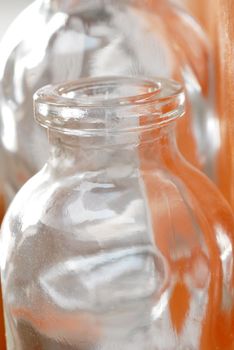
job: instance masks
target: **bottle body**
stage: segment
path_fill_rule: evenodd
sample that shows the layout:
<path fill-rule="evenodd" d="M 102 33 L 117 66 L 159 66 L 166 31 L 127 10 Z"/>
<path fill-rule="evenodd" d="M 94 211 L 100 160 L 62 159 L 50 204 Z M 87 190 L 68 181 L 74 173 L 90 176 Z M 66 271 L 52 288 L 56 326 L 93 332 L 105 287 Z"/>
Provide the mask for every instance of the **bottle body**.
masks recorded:
<path fill-rule="evenodd" d="M 133 1 L 72 1 L 37 1 L 19 17 L 3 40 L 1 48 L 4 55 L 1 60 L 0 72 L 1 106 L 1 137 L 5 190 L 8 203 L 26 180 L 42 167 L 48 157 L 46 135 L 32 121 L 32 95 L 40 86 L 90 76 L 116 75 L 143 76 L 158 76 L 175 79 L 185 83 L 188 97 L 188 118 L 183 120 L 178 128 L 179 145 L 187 159 L 200 168 L 209 173 L 210 177 L 215 178 L 215 163 L 219 134 L 217 121 L 212 109 L 212 92 L 210 88 L 211 77 L 209 75 L 209 53 L 201 30 L 187 15 L 167 2 L 159 0 L 153 2 L 149 0 L 143 2 Z M 188 44 L 193 40 L 193 48 Z"/>
<path fill-rule="evenodd" d="M 205 350 L 209 349 L 228 350 L 233 349 L 233 243 L 234 221 L 231 211 L 217 190 L 206 177 L 193 168 L 180 156 L 175 142 L 174 127 L 175 120 L 182 112 L 183 96 L 176 85 L 162 81 L 156 83 L 136 81 L 129 78 L 91 80 L 60 86 L 47 97 L 47 88 L 38 95 L 36 103 L 36 115 L 38 120 L 49 128 L 50 142 L 50 158 L 45 167 L 24 186 L 13 201 L 3 223 L 1 249 L 1 266 L 8 341 L 8 350 L 29 350 L 36 346 L 39 350 L 102 349 L 133 349 L 171 350 L 182 349 Z M 128 95 L 130 90 L 139 92 L 138 96 Z"/>
<path fill-rule="evenodd" d="M 153 163 L 144 158 L 141 173 L 135 164 L 121 164 L 123 174 L 117 176 L 115 168 L 110 170 L 110 177 L 103 171 L 87 174 L 79 173 L 80 179 L 74 179 L 74 173 L 61 179 L 59 185 L 54 185 L 54 177 L 49 174 L 48 166 L 24 187 L 17 196 L 3 226 L 3 242 L 9 234 L 11 247 L 4 246 L 10 265 L 4 269 L 2 279 L 5 303 L 8 349 L 30 350 L 36 344 L 38 349 L 86 349 L 130 348 L 140 349 L 176 349 L 180 348 L 205 349 L 215 347 L 220 350 L 232 348 L 233 300 L 232 234 L 233 224 L 231 213 L 227 214 L 226 209 L 212 185 L 198 175 L 192 177 L 193 169 L 187 174 L 195 189 L 186 188 L 185 183 L 169 169 L 152 170 Z M 213 213 L 209 217 L 204 207 L 213 205 Z M 198 196 L 204 197 L 204 188 L 209 198 L 199 202 Z M 133 153 L 125 149 L 126 161 Z M 15 217 L 12 213 L 17 212 L 22 203 L 26 203 Z M 110 157 L 118 158 L 119 152 L 113 152 Z M 151 150 L 140 149 L 143 155 Z M 216 208 L 212 201 L 220 201 Z M 225 219 L 221 221 L 221 215 L 225 215 Z M 24 227 L 22 232 L 16 227 Z M 226 246 L 222 244 L 222 239 L 226 241 Z M 214 222 L 220 225 L 215 229 Z M 202 192 L 196 193 L 198 187 Z M 221 256 L 226 256 L 223 262 Z M 185 170 L 187 165 L 180 168 Z"/>

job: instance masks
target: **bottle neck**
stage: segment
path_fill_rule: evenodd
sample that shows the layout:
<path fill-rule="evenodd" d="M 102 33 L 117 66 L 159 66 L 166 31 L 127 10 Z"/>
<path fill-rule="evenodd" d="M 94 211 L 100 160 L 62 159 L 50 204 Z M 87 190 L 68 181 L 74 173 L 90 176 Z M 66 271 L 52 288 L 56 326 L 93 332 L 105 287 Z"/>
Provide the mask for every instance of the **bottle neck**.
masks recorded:
<path fill-rule="evenodd" d="M 66 172 L 99 171 L 115 173 L 116 168 L 119 175 L 123 169 L 131 170 L 140 168 L 141 160 L 145 163 L 144 167 L 164 167 L 164 159 L 176 157 L 177 151 L 175 139 L 175 128 L 177 120 L 184 112 L 184 95 L 183 88 L 176 82 L 161 79 L 151 80 L 129 77 L 103 77 L 101 78 L 91 78 L 54 86 L 47 86 L 39 90 L 34 97 L 35 105 L 35 117 L 38 122 L 49 130 L 49 138 L 51 146 L 51 156 L 49 164 L 57 171 L 61 170 L 61 174 Z"/>
<path fill-rule="evenodd" d="M 168 167 L 168 162 L 175 162 L 182 158 L 178 150 L 175 134 L 175 127 L 171 126 L 160 130 L 151 131 L 152 135 L 149 139 L 149 135 L 140 137 L 135 135 L 129 135 L 128 143 L 126 140 L 128 135 L 125 135 L 125 139 L 112 139 L 112 140 L 96 138 L 87 138 L 76 136 L 69 136 L 49 130 L 50 156 L 48 163 L 51 168 L 57 173 L 66 174 L 73 174 L 85 172 L 103 172 L 112 174 L 112 176 L 128 176 L 129 172 L 136 171 L 144 164 L 144 168 L 149 170 L 164 169 Z"/>

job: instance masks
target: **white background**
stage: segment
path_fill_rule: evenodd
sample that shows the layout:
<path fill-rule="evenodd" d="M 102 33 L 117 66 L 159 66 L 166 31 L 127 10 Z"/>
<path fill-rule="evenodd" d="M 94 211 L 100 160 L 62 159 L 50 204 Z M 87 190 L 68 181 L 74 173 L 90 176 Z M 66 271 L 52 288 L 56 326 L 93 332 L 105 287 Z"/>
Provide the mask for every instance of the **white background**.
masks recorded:
<path fill-rule="evenodd" d="M 1 40 L 2 36 L 6 30 L 9 25 L 18 14 L 27 6 L 34 1 L 32 0 L 0 0 L 0 38 Z"/>

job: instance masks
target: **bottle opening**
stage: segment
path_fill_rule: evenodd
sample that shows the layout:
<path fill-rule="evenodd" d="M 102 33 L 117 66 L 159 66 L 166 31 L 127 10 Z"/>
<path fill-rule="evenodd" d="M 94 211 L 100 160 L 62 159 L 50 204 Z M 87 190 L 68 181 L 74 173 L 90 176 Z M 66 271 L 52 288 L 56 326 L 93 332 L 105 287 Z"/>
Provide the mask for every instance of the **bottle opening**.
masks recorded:
<path fill-rule="evenodd" d="M 44 127 L 51 128 L 61 132 L 88 136 L 92 134 L 126 132 L 161 127 L 183 115 L 184 111 L 184 101 L 185 97 L 183 89 L 180 84 L 170 80 L 160 79 L 144 79 L 129 77 L 105 77 L 101 78 L 89 78 L 57 85 L 43 87 L 34 95 L 35 116 L 36 120 Z"/>
<path fill-rule="evenodd" d="M 144 103 L 155 97 L 155 95 L 161 90 L 161 84 L 156 82 L 131 78 L 132 79 L 121 77 L 123 78 L 102 78 L 83 81 L 62 86 L 58 90 L 58 94 L 66 99 L 72 100 L 82 106 L 101 106 L 107 106 L 112 107 L 120 105 L 128 105 Z"/>

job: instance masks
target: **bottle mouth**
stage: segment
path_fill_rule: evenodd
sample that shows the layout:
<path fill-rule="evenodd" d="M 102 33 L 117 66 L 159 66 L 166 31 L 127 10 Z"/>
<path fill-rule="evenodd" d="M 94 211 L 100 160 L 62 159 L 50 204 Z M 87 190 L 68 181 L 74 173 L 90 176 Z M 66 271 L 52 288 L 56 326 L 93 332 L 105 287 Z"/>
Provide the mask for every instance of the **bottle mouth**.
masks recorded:
<path fill-rule="evenodd" d="M 109 133 L 137 131 L 162 127 L 174 121 L 184 114 L 184 107 L 185 95 L 182 86 L 175 81 L 157 78 L 155 79 L 145 79 L 129 77 L 103 77 L 101 78 L 87 78 L 55 85 L 48 85 L 38 90 L 34 97 L 34 106 L 35 118 L 38 123 L 47 128 L 53 129 L 65 133 L 83 135 L 104 134 Z"/>

